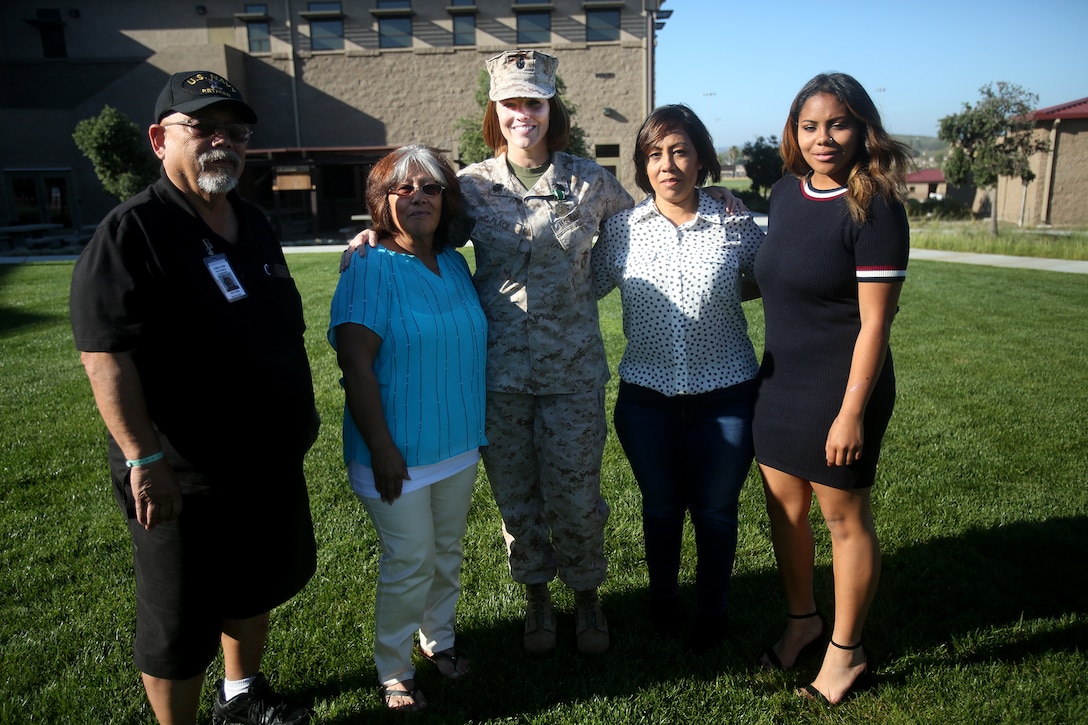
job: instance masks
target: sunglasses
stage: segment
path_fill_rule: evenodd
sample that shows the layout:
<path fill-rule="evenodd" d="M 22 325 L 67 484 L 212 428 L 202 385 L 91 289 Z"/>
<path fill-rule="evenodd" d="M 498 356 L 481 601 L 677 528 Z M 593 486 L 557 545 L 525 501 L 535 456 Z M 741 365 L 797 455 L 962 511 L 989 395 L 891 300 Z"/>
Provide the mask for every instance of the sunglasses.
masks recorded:
<path fill-rule="evenodd" d="M 388 193 L 402 197 L 410 197 L 417 189 L 427 196 L 439 196 L 446 188 L 438 183 L 431 182 L 418 187 L 406 183 L 397 186 L 390 189 Z"/>
<path fill-rule="evenodd" d="M 194 119 L 161 124 L 163 126 L 182 126 L 187 128 L 192 136 L 199 139 L 205 139 L 221 133 L 235 143 L 246 144 L 252 136 L 252 131 L 248 126 L 241 124 L 233 124 L 221 125 L 211 122 Z"/>

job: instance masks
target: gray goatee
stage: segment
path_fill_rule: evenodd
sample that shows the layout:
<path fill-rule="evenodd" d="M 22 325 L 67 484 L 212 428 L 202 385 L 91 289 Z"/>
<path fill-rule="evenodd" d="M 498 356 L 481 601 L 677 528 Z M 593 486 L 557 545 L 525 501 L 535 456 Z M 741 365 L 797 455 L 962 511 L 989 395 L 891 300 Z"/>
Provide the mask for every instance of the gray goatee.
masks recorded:
<path fill-rule="evenodd" d="M 242 162 L 240 156 L 232 151 L 220 149 L 208 151 L 197 158 L 202 170 L 197 175 L 197 185 L 204 193 L 219 195 L 226 194 L 237 186 L 237 174 Z M 225 169 L 207 169 L 208 165 L 221 161 L 229 161 L 234 167 L 233 171 Z"/>

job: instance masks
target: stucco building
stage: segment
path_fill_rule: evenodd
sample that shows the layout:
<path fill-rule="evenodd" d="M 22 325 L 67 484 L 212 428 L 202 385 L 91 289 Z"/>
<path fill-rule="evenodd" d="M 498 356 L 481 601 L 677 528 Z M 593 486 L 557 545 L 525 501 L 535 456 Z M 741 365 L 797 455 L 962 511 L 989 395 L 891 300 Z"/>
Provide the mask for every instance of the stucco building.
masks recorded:
<path fill-rule="evenodd" d="M 1025 186 L 1019 178 L 1002 177 L 999 181 L 996 197 L 998 219 L 1002 221 L 1020 223 L 1026 226 L 1044 225 L 1067 226 L 1088 224 L 1088 196 L 1084 191 L 1088 186 L 1088 97 L 1078 100 L 1037 110 L 1032 114 L 1036 137 L 1049 143 L 1049 152 L 1035 154 L 1030 161 L 1035 178 Z"/>
<path fill-rule="evenodd" d="M 920 202 L 931 200 L 952 199 L 969 208 L 974 202 L 976 195 L 975 187 L 956 187 L 949 184 L 945 178 L 943 171 L 938 168 L 925 168 L 907 174 L 905 180 L 907 192 L 907 198 Z"/>
<path fill-rule="evenodd" d="M 249 149 L 244 192 L 279 219 L 285 236 L 336 235 L 363 211 L 363 191 L 368 165 L 392 147 L 417 142 L 438 146 L 456 160 L 459 155 L 456 119 L 479 112 L 473 95 L 486 57 L 516 47 L 540 49 L 560 57 L 559 71 L 592 151 L 637 197 L 630 151 L 638 125 L 654 104 L 653 39 L 669 13 L 659 0 L 379 0 L 233 2 L 221 0 L 73 0 L 60 6 L 53 0 L 5 0 L 0 5 L 0 165 L 0 225 L 50 221 L 75 229 L 96 222 L 117 202 L 103 193 L 91 167 L 70 137 L 77 122 L 113 105 L 146 129 L 156 96 L 171 73 L 201 68 L 221 73 L 238 85 L 260 117 Z"/>

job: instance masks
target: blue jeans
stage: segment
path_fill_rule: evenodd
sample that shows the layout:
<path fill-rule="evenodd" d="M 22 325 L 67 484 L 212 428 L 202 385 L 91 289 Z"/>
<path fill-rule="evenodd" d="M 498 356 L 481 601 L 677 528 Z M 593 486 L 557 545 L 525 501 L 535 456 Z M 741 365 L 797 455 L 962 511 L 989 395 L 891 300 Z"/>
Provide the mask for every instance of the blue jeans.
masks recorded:
<path fill-rule="evenodd" d="M 749 381 L 703 394 L 671 397 L 621 381 L 614 416 L 615 428 L 642 494 L 644 535 L 651 597 L 656 600 L 671 600 L 677 596 L 683 526 L 686 513 L 690 511 L 696 539 L 697 563 L 696 574 L 697 614 L 713 617 L 727 612 L 729 583 L 736 552 L 739 495 L 753 458 L 751 425 L 756 382 Z"/>

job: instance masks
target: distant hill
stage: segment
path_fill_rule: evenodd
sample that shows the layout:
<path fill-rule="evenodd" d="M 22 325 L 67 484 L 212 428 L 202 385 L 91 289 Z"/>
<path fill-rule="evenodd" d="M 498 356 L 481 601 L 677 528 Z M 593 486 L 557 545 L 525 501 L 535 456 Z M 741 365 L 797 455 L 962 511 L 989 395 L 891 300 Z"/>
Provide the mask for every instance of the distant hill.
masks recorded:
<path fill-rule="evenodd" d="M 935 137 L 907 135 L 894 135 L 897 140 L 909 146 L 912 151 L 915 167 L 919 169 L 930 168 L 940 168 L 948 152 L 948 144 Z"/>
<path fill-rule="evenodd" d="M 916 154 L 932 154 L 947 151 L 948 144 L 935 137 L 919 136 L 896 135 L 895 138 L 899 141 L 906 144 L 912 148 Z"/>

